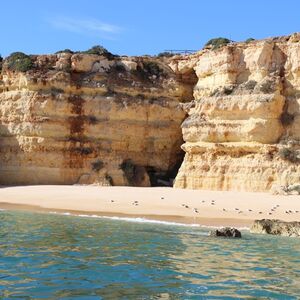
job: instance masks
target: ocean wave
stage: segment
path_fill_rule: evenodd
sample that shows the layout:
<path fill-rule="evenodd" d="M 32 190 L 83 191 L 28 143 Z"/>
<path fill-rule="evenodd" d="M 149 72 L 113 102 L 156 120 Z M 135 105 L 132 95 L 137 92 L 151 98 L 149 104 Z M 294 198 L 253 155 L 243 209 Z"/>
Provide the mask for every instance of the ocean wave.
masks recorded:
<path fill-rule="evenodd" d="M 68 212 L 61 212 L 51 211 L 48 213 L 52 214 L 63 215 L 67 216 L 82 217 L 90 218 L 107 219 L 121 221 L 137 223 L 141 223 L 156 224 L 172 226 L 194 227 L 196 227 L 208 229 L 216 229 L 224 227 L 225 226 L 218 226 L 206 225 L 191 223 L 192 224 L 187 223 L 183 223 L 170 221 L 158 220 L 149 219 L 141 217 L 127 217 L 111 216 L 107 216 L 84 214 L 76 214 Z M 237 229 L 242 230 L 249 230 L 249 228 L 247 227 L 236 227 Z"/>

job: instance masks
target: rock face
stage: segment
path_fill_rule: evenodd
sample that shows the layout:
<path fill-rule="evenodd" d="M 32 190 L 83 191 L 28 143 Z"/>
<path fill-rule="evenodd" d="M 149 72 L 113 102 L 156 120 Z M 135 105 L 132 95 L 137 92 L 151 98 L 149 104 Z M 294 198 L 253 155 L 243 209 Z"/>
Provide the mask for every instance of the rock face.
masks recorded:
<path fill-rule="evenodd" d="M 300 222 L 286 222 L 279 220 L 261 219 L 263 220 L 255 220 L 250 230 L 252 233 L 267 234 L 278 235 L 294 237 L 300 237 Z"/>
<path fill-rule="evenodd" d="M 240 231 L 234 228 L 227 227 L 223 228 L 214 230 L 209 233 L 210 236 L 215 237 L 237 238 L 241 238 L 242 236 Z"/>
<path fill-rule="evenodd" d="M 182 124 L 183 138 L 185 142 L 181 147 L 185 152 L 185 157 L 175 181 L 175 187 L 182 188 L 220 190 L 269 191 L 273 188 L 294 186 L 300 183 L 300 50 L 299 35 L 295 34 L 290 36 L 246 43 L 236 43 L 214 50 L 206 49 L 191 56 L 173 60 L 170 64 L 174 71 L 184 74 L 195 73 L 198 81 L 194 89 L 194 100 L 187 104 L 183 105 L 189 115 Z"/>
<path fill-rule="evenodd" d="M 0 84 L 0 184 L 75 184 L 124 185 L 147 186 L 159 184 L 159 180 L 167 184 L 175 175 L 183 157 L 180 147 L 182 140 L 180 125 L 186 116 L 179 103 L 191 98 L 193 85 L 173 72 L 164 60 L 147 57 L 120 57 L 108 58 L 96 55 L 61 53 L 56 55 L 32 56 L 33 68 L 26 72 L 13 72 L 8 69 L 4 61 Z"/>
<path fill-rule="evenodd" d="M 126 185 L 145 186 L 171 183 L 176 175 L 174 187 L 181 188 L 220 190 L 272 191 L 281 193 L 300 193 L 300 34 L 244 43 L 232 43 L 217 49 L 205 49 L 191 55 L 177 55 L 170 58 L 136 57 L 109 57 L 90 54 L 78 54 L 63 53 L 52 55 L 31 56 L 33 68 L 26 72 L 12 72 L 4 62 L 0 82 L 0 184 L 54 184 L 95 183 L 101 185 Z M 183 160 L 183 153 L 180 148 L 183 142 L 184 160 L 176 177 L 177 170 Z"/>

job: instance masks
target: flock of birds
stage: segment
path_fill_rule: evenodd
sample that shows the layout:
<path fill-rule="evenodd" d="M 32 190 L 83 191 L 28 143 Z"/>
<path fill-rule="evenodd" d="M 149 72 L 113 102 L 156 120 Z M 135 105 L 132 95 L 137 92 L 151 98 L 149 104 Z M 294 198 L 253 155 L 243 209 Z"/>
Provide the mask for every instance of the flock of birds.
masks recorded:
<path fill-rule="evenodd" d="M 278 204 L 274 206 L 267 212 L 268 214 L 269 215 L 273 215 L 280 206 Z M 285 210 L 285 214 L 289 214 L 298 213 L 300 212 L 297 210 Z M 238 208 L 234 208 L 234 211 L 239 214 L 241 214 L 245 212 L 246 211 L 243 211 Z M 186 209 L 190 209 L 191 207 L 188 205 L 183 203 L 183 204 L 180 205 Z M 199 214 L 199 212 L 198 208 L 192 208 L 193 212 L 197 214 Z M 139 204 L 140 203 L 136 200 L 137 201 L 132 202 L 133 207 L 134 206 L 138 206 Z M 216 203 L 216 201 L 214 200 L 210 200 L 210 205 L 215 205 Z M 229 212 L 231 211 L 224 208 L 222 208 L 222 211 L 225 212 Z M 255 212 L 251 209 L 247 209 L 246 212 L 250 212 L 248 213 Z M 259 211 L 256 213 L 260 214 L 263 214 L 263 211 Z M 206 203 L 206 200 L 202 200 L 201 203 Z M 115 200 L 110 200 L 111 203 L 115 202 Z M 165 198 L 161 196 L 161 200 L 163 200 Z"/>
<path fill-rule="evenodd" d="M 273 215 L 280 206 L 280 205 L 276 204 L 278 205 L 273 206 L 267 213 L 269 215 Z M 251 209 L 247 209 L 246 211 L 243 211 L 238 208 L 234 208 L 234 212 L 238 213 L 239 214 L 243 214 L 241 213 L 248 212 L 248 213 L 255 212 Z M 299 213 L 299 211 L 297 210 L 286 210 L 285 213 L 288 214 Z M 186 204 L 182 203 L 181 206 L 187 209 L 191 208 Z M 215 200 L 211 200 L 210 203 L 210 205 L 215 205 L 216 203 L 216 201 Z M 193 212 L 195 213 L 199 213 L 199 212 L 198 208 L 193 208 Z M 229 212 L 231 211 L 224 208 L 222 208 L 222 211 L 225 212 Z M 259 214 L 263 214 L 265 212 L 261 211 L 256 212 Z M 204 203 L 207 201 L 203 200 L 200 202 Z"/>

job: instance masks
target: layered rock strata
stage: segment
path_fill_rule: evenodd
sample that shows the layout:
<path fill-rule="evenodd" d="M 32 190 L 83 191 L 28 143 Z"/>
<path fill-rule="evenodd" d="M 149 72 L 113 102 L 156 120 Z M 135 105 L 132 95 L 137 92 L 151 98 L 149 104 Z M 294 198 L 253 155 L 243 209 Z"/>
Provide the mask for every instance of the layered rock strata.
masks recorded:
<path fill-rule="evenodd" d="M 177 76 L 162 59 L 147 57 L 120 57 L 108 58 L 96 55 L 61 53 L 56 55 L 32 56 L 33 68 L 26 72 L 14 72 L 9 70 L 4 63 L 1 77 L 0 110 L 0 184 L 74 184 L 125 185 L 148 186 L 162 183 L 167 184 L 176 175 L 176 171 L 182 160 L 183 153 L 181 151 L 182 138 L 180 126 L 186 114 L 178 104 L 190 98 L 193 86 L 182 78 Z"/>
<path fill-rule="evenodd" d="M 186 74 L 193 72 L 197 75 L 198 81 L 194 89 L 194 100 L 187 104 L 183 105 L 189 115 L 182 125 L 183 138 L 185 142 L 182 147 L 185 152 L 185 157 L 175 181 L 175 187 L 182 188 L 221 190 L 267 191 L 282 186 L 296 185 L 300 183 L 300 50 L 299 35 L 295 34 L 291 36 L 244 43 L 233 43 L 215 50 L 206 49 L 191 56 L 174 59 L 170 65 L 175 72 Z"/>
<path fill-rule="evenodd" d="M 171 183 L 183 158 L 180 144 L 185 153 L 183 162 L 176 177 L 174 186 L 180 188 L 223 190 L 269 191 L 288 193 L 300 191 L 300 39 L 298 33 L 290 36 L 243 43 L 234 43 L 215 49 L 205 49 L 191 55 L 177 55 L 170 58 L 101 56 L 81 53 L 32 56 L 33 68 L 26 72 L 15 72 L 10 70 L 4 61 L 0 84 L 0 184 L 82 184 L 151 186 Z"/>

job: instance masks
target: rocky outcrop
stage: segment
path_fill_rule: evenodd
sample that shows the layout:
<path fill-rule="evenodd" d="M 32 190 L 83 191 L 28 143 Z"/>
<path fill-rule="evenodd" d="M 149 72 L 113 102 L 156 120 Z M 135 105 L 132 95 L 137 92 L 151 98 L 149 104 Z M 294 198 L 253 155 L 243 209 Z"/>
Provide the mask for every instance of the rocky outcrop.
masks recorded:
<path fill-rule="evenodd" d="M 250 230 L 253 233 L 266 234 L 277 235 L 295 237 L 300 237 L 300 222 L 286 222 L 279 220 L 263 219 L 261 220 L 255 220 Z"/>
<path fill-rule="evenodd" d="M 61 53 L 54 55 L 31 56 L 33 67 L 26 72 L 11 71 L 4 62 L 1 78 L 0 89 L 0 184 L 75 184 L 124 185 L 147 186 L 163 183 L 170 184 L 170 180 L 174 178 L 183 156 L 180 146 L 182 142 L 180 125 L 186 116 L 179 103 L 191 98 L 193 85 L 183 78 L 177 76 L 163 59 L 147 57 L 108 57 L 98 55 Z"/>
<path fill-rule="evenodd" d="M 189 57 L 176 58 L 169 64 L 177 73 L 187 74 L 193 72 L 197 75 L 198 80 L 194 90 L 194 98 L 192 102 L 183 105 L 189 115 L 182 124 L 183 138 L 185 142 L 182 147 L 185 152 L 185 157 L 175 181 L 175 187 L 182 188 L 217 190 L 269 191 L 280 186 L 286 189 L 300 183 L 300 104 L 299 96 L 300 80 L 300 48 L 299 35 L 295 34 L 291 36 L 244 43 L 234 43 L 215 50 L 206 49 Z"/>
<path fill-rule="evenodd" d="M 234 238 L 241 238 L 242 236 L 240 231 L 235 228 L 228 227 L 224 227 L 226 228 L 217 229 L 209 232 L 209 236 L 216 237 Z"/>

